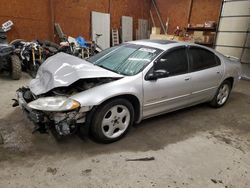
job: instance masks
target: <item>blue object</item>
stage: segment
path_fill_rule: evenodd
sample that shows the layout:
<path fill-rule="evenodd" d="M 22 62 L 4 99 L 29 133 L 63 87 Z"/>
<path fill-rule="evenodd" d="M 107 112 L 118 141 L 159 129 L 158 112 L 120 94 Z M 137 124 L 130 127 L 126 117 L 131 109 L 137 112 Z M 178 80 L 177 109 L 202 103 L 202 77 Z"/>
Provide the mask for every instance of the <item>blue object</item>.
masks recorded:
<path fill-rule="evenodd" d="M 85 48 L 87 47 L 86 41 L 83 37 L 79 36 L 76 38 L 76 40 L 80 47 Z"/>

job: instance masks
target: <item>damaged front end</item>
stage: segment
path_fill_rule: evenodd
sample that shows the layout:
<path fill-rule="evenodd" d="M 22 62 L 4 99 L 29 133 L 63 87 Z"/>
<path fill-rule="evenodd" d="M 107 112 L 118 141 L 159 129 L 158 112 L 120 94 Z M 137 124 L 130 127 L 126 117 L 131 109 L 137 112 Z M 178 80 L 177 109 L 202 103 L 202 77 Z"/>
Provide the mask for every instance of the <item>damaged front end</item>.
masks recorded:
<path fill-rule="evenodd" d="M 34 123 L 35 127 L 33 132 L 48 133 L 49 129 L 55 130 L 59 136 L 64 136 L 74 134 L 78 130 L 79 126 L 83 126 L 86 120 L 86 116 L 88 112 L 93 108 L 89 106 L 82 106 L 79 102 L 69 98 L 75 94 L 76 94 L 97 86 L 116 80 L 118 78 L 91 78 L 89 79 L 79 80 L 69 86 L 65 87 L 61 87 L 55 88 L 48 92 L 40 95 L 36 95 L 27 87 L 22 87 L 17 90 L 17 98 L 14 103 L 12 107 L 20 106 L 30 120 Z"/>
<path fill-rule="evenodd" d="M 93 106 L 86 106 L 73 99 L 73 96 L 97 86 L 114 81 L 121 78 L 123 76 L 94 65 L 84 60 L 62 53 L 60 53 L 47 59 L 39 68 L 36 78 L 30 81 L 29 87 L 23 87 L 17 90 L 17 98 L 12 106 L 20 106 L 27 115 L 30 120 L 35 124 L 34 132 L 38 131 L 42 133 L 47 133 L 49 129 L 54 129 L 58 135 L 63 136 L 72 134 L 76 132 L 79 126 L 85 123 L 87 113 L 91 110 Z"/>
<path fill-rule="evenodd" d="M 72 134 L 76 132 L 77 128 L 77 124 L 84 123 L 85 121 L 86 111 L 91 110 L 88 108 L 81 108 L 79 103 L 76 101 L 66 101 L 70 99 L 70 98 L 58 96 L 53 96 L 47 97 L 43 96 L 39 97 L 34 95 L 29 88 L 24 87 L 17 90 L 17 99 L 13 106 L 19 105 L 24 112 L 30 120 L 34 123 L 35 127 L 33 132 L 47 133 L 49 129 L 54 129 L 59 135 L 63 136 Z"/>

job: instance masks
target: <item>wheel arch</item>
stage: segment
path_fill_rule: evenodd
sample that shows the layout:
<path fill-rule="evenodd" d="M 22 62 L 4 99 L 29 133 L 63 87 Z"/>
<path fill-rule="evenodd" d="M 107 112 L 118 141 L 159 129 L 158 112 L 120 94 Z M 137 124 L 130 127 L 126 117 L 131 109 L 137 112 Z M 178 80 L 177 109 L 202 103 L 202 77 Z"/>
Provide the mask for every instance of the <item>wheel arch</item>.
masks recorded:
<path fill-rule="evenodd" d="M 230 82 L 231 84 L 231 88 L 233 88 L 234 84 L 234 78 L 232 77 L 227 77 L 227 78 L 223 80 L 226 81 L 226 80 Z"/>
<path fill-rule="evenodd" d="M 108 103 L 108 102 L 118 98 L 122 98 L 128 100 L 132 105 L 134 109 L 135 116 L 134 117 L 134 121 L 136 122 L 140 121 L 141 117 L 141 103 L 139 99 L 135 95 L 129 94 L 122 94 L 120 95 L 114 96 L 105 100 L 100 104 L 98 106 L 103 104 Z"/>

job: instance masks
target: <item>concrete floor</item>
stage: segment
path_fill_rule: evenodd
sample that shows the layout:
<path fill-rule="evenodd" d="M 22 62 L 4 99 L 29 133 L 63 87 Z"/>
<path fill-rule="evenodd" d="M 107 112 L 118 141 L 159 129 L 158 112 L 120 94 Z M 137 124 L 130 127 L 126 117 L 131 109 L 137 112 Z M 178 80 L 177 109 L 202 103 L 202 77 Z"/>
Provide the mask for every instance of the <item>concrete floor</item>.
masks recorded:
<path fill-rule="evenodd" d="M 150 187 L 199 188 L 203 187 L 214 188 L 250 188 L 250 81 L 241 81 L 232 93 L 229 101 L 223 108 L 213 109 L 205 104 L 146 120 L 132 129 L 127 136 L 120 141 L 109 145 L 98 144 L 88 139 L 81 139 L 77 136 L 73 136 L 59 143 L 50 135 L 31 134 L 32 125 L 23 115 L 20 109 L 11 107 L 11 100 L 15 94 L 15 90 L 27 82 L 30 78 L 25 73 L 21 81 L 12 81 L 6 77 L 0 77 L 1 108 L 0 113 L 0 132 L 4 139 L 4 144 L 0 145 L 0 187 L 92 187 Z M 146 161 L 126 161 L 126 159 L 142 158 L 140 157 L 154 157 L 156 160 Z"/>
<path fill-rule="evenodd" d="M 242 64 L 242 78 L 246 80 L 250 80 L 250 64 L 244 63 L 246 64 L 242 63 L 241 66 Z"/>

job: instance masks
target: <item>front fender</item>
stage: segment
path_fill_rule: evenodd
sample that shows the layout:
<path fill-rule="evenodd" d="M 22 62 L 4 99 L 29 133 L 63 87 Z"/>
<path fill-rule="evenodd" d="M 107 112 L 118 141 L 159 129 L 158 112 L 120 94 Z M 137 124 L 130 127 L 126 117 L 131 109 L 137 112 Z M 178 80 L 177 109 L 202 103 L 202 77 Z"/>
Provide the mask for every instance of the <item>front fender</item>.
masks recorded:
<path fill-rule="evenodd" d="M 80 106 L 94 106 L 99 105 L 105 101 L 112 98 L 122 95 L 126 95 L 128 94 L 133 95 L 138 98 L 139 102 L 142 107 L 143 96 L 142 83 L 142 75 L 140 72 L 140 74 L 133 76 L 128 76 L 115 81 L 111 82 L 98 86 L 92 88 L 76 94 L 70 97 L 71 98 L 77 101 L 82 105 Z"/>

